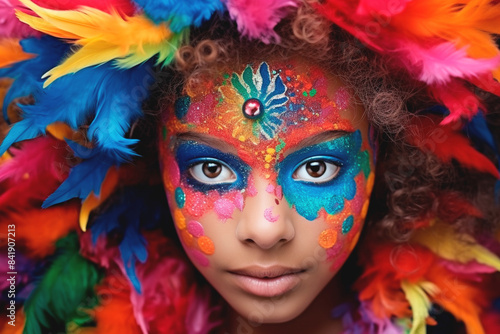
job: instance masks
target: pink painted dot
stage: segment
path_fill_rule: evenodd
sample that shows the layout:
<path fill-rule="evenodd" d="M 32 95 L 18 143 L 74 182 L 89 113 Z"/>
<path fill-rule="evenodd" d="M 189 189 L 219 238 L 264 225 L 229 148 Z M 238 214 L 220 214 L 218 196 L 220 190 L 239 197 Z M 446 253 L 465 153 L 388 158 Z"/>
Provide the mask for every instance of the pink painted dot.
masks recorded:
<path fill-rule="evenodd" d="M 210 263 L 208 258 L 201 252 L 197 250 L 190 250 L 191 257 L 192 257 L 194 261 L 195 261 L 202 266 L 206 267 L 209 266 Z"/>
<path fill-rule="evenodd" d="M 275 186 L 271 184 L 268 184 L 266 188 L 266 192 L 270 193 L 274 193 L 275 189 Z"/>
<path fill-rule="evenodd" d="M 252 197 L 257 195 L 258 193 L 258 192 L 254 184 L 254 181 L 252 176 L 250 174 L 250 177 L 248 179 L 248 184 L 247 189 L 248 195 Z"/>
<path fill-rule="evenodd" d="M 180 171 L 177 163 L 174 158 L 169 156 L 166 160 L 165 163 L 165 170 L 170 179 L 170 181 L 174 187 L 178 187 L 180 183 Z"/>
<path fill-rule="evenodd" d="M 271 207 L 264 210 L 264 215 L 265 219 L 269 221 L 270 222 L 275 222 L 279 219 L 279 215 L 273 215 L 272 211 L 272 207 Z"/>
<path fill-rule="evenodd" d="M 190 221 L 189 223 L 188 221 L 187 228 L 188 232 L 192 234 L 194 237 L 198 238 L 204 235 L 204 231 L 203 227 L 199 222 L 195 221 Z"/>
<path fill-rule="evenodd" d="M 240 192 L 236 192 L 234 196 L 233 202 L 234 204 L 238 210 L 242 211 L 244 206 L 244 200 L 243 196 Z"/>
<path fill-rule="evenodd" d="M 227 219 L 232 218 L 233 210 L 234 212 L 235 207 L 234 203 L 230 200 L 225 198 L 221 198 L 221 199 L 216 200 L 214 204 L 215 211 L 220 219 Z"/>
<path fill-rule="evenodd" d="M 282 188 L 279 184 L 275 189 L 275 195 L 280 201 L 283 197 L 283 193 Z"/>

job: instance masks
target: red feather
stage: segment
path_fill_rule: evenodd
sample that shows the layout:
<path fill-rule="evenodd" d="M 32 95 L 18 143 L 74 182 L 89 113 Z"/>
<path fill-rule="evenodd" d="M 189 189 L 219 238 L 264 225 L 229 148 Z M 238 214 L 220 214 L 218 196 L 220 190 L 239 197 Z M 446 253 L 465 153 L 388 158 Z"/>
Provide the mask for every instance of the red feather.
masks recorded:
<path fill-rule="evenodd" d="M 72 1 L 64 0 L 33 0 L 34 3 L 45 8 L 57 10 L 73 10 L 83 6 L 98 9 L 105 12 L 110 13 L 114 10 L 114 11 L 128 16 L 132 16 L 135 12 L 135 8 L 134 4 L 130 1 L 126 0 L 108 0 L 104 1 L 100 0 L 70 0 Z"/>
<path fill-rule="evenodd" d="M 474 149 L 470 144 L 469 140 L 462 134 L 454 130 L 451 124 L 438 124 L 435 117 L 425 116 L 427 117 L 414 117 L 407 131 L 407 138 L 410 143 L 418 147 L 423 151 L 432 153 L 444 162 L 449 162 L 454 159 L 461 163 L 463 166 L 477 170 L 477 171 L 489 173 L 498 178 L 500 175 L 494 164 L 486 157 Z M 455 92 L 452 94 L 461 94 Z"/>

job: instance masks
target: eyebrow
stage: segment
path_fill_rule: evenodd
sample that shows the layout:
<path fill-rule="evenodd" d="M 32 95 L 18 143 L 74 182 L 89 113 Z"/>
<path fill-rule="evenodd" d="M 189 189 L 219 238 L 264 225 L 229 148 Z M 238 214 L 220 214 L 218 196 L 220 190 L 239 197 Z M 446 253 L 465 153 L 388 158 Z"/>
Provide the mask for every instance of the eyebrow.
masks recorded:
<path fill-rule="evenodd" d="M 178 143 L 184 141 L 194 141 L 211 147 L 217 149 L 222 152 L 235 154 L 237 153 L 236 148 L 229 144 L 225 141 L 209 135 L 192 132 L 184 132 L 186 133 L 181 133 L 175 136 L 174 141 L 174 146 L 177 147 Z"/>
<path fill-rule="evenodd" d="M 338 138 L 351 134 L 352 132 L 341 130 L 332 130 L 319 133 L 310 137 L 308 137 L 303 140 L 298 144 L 292 147 L 285 151 L 284 156 L 285 157 L 292 153 L 300 150 L 306 147 L 312 146 L 323 142 Z"/>

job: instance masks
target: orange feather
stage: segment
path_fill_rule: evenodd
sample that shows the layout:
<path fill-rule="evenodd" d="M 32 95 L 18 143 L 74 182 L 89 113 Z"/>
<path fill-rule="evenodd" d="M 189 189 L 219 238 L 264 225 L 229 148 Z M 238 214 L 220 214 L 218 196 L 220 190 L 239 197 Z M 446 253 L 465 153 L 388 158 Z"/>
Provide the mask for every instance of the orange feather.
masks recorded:
<path fill-rule="evenodd" d="M 0 68 L 8 67 L 16 63 L 33 58 L 35 55 L 24 52 L 20 44 L 19 45 L 19 40 L 15 39 L 4 39 L 0 41 Z"/>

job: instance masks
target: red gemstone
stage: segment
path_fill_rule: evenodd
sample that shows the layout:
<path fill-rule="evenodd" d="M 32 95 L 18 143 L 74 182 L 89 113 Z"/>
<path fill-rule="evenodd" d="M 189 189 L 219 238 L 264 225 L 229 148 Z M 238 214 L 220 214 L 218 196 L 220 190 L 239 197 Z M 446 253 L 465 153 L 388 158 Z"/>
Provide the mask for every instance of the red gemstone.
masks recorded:
<path fill-rule="evenodd" d="M 258 118 L 262 113 L 262 105 L 260 101 L 256 99 L 248 99 L 244 104 L 242 109 L 245 116 L 252 119 Z"/>

